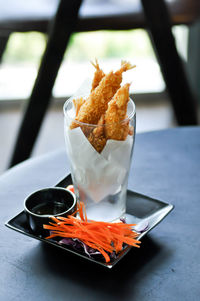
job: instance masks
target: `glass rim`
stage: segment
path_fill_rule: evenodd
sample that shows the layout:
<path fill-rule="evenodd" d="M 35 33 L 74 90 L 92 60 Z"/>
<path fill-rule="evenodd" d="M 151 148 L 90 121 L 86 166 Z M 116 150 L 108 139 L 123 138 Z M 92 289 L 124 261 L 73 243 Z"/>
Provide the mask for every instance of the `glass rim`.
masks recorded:
<path fill-rule="evenodd" d="M 117 123 L 116 122 L 103 124 L 101 125 L 96 124 L 92 124 L 81 122 L 77 120 L 74 119 L 76 118 L 72 118 L 67 112 L 67 109 L 66 109 L 70 102 L 73 104 L 73 99 L 75 98 L 70 97 L 70 98 L 66 100 L 63 106 L 64 117 L 65 117 L 81 126 L 86 126 L 95 127 L 100 126 L 102 127 L 115 124 L 119 124 L 124 123 L 132 119 L 136 113 L 136 110 L 134 101 L 129 97 L 129 101 L 132 104 L 133 108 L 133 109 L 126 118 L 121 121 Z"/>

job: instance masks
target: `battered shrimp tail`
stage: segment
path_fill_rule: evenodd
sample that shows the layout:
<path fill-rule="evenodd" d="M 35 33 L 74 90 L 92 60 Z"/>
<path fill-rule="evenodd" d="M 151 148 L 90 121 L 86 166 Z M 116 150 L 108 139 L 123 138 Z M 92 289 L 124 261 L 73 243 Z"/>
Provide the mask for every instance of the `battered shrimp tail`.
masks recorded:
<path fill-rule="evenodd" d="M 121 109 L 124 107 L 122 106 L 127 106 L 127 104 L 129 100 L 129 88 L 131 84 L 129 83 L 126 84 L 118 90 L 115 96 L 115 98 L 116 104 L 119 109 Z M 126 107 L 125 110 L 126 112 Z"/>
<path fill-rule="evenodd" d="M 131 63 L 124 60 L 122 60 L 121 63 L 121 68 L 114 73 L 117 74 L 122 74 L 122 73 L 127 71 L 136 67 L 136 65 L 132 65 Z"/>
<path fill-rule="evenodd" d="M 90 61 L 92 65 L 93 65 L 96 70 L 100 70 L 99 64 L 97 59 L 95 59 L 95 62 Z"/>
<path fill-rule="evenodd" d="M 95 62 L 90 61 L 92 62 L 91 63 L 94 67 L 96 69 L 93 80 L 92 85 L 91 92 L 97 87 L 102 79 L 105 75 L 102 69 L 100 69 L 97 59 L 95 59 Z"/>
<path fill-rule="evenodd" d="M 76 116 L 77 116 L 80 109 L 83 104 L 84 104 L 85 100 L 86 99 L 82 99 L 84 98 L 82 97 L 74 99 L 73 98 L 73 102 L 75 107 L 76 112 Z"/>

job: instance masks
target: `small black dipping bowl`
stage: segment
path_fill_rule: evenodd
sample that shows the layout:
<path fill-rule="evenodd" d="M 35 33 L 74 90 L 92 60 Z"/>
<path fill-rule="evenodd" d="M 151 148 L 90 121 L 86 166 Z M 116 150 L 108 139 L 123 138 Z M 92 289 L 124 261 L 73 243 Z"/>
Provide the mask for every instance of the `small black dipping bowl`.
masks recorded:
<path fill-rule="evenodd" d="M 24 204 L 24 210 L 26 214 L 28 223 L 29 223 L 31 230 L 35 233 L 40 234 L 43 236 L 49 234 L 49 230 L 43 229 L 43 224 L 49 224 L 50 218 L 52 216 L 66 216 L 72 214 L 76 209 L 76 198 L 74 194 L 70 191 L 69 191 L 64 188 L 56 187 L 54 188 L 46 188 L 35 192 L 30 195 L 25 199 Z"/>

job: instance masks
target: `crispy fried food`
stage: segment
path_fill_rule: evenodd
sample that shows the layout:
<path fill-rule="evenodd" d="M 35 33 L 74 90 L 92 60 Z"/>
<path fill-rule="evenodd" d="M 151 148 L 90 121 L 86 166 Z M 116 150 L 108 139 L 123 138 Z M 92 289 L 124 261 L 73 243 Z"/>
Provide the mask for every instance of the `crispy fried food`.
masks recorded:
<path fill-rule="evenodd" d="M 120 69 L 114 73 L 113 71 L 104 76 L 98 86 L 92 92 L 88 98 L 85 102 L 81 107 L 79 111 L 77 117 L 76 115 L 75 120 L 79 120 L 77 121 L 90 124 L 97 124 L 102 114 L 104 114 L 107 109 L 108 105 L 108 103 L 112 98 L 120 87 L 120 86 L 122 79 L 122 73 L 126 71 L 135 67 L 136 66 L 132 66 L 129 62 L 122 61 L 122 64 Z M 72 122 L 71 127 L 70 125 L 71 130 L 79 125 L 75 122 Z"/>
<path fill-rule="evenodd" d="M 105 75 L 105 74 L 102 69 L 100 69 L 97 59 L 96 58 L 95 62 L 91 62 L 93 66 L 94 66 L 96 70 L 94 76 L 92 84 L 91 92 L 97 87 L 102 79 Z"/>
<path fill-rule="evenodd" d="M 129 90 L 130 84 L 126 84 L 118 90 L 112 100 L 108 103 L 108 108 L 105 114 L 105 125 L 106 123 L 105 130 L 106 138 L 108 139 L 121 140 L 125 140 L 129 132 L 129 120 L 126 119 L 127 115 L 127 106 L 129 99 Z M 122 121 L 125 120 L 124 122 Z"/>
<path fill-rule="evenodd" d="M 74 99 L 73 98 L 73 102 L 75 107 L 76 112 L 76 116 L 77 116 L 80 109 L 82 105 L 85 101 L 86 100 L 82 97 Z"/>
<path fill-rule="evenodd" d="M 134 132 L 134 127 L 129 125 L 129 129 L 128 134 L 131 136 L 133 136 Z"/>
<path fill-rule="evenodd" d="M 104 132 L 105 128 L 104 123 L 105 125 L 105 115 L 102 115 L 98 123 L 98 125 L 90 134 L 88 138 L 89 141 L 96 150 L 97 152 L 101 153 L 106 143 L 107 139 L 105 138 L 105 134 Z"/>

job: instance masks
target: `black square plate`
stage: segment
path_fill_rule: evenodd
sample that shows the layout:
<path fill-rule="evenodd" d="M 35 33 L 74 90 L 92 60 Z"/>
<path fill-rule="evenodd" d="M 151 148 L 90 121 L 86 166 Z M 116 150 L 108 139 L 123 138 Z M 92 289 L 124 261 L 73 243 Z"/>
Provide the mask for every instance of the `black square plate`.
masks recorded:
<path fill-rule="evenodd" d="M 171 212 L 174 207 L 173 205 L 152 198 L 132 191 L 128 190 L 127 195 L 127 210 L 126 219 L 127 223 L 135 223 L 139 225 L 147 225 L 146 229 L 139 235 L 138 240 L 139 240 L 157 225 Z M 63 249 L 69 252 L 73 253 L 86 259 L 94 262 L 109 268 L 112 268 L 120 259 L 126 255 L 131 248 L 130 246 L 126 246 L 117 256 L 117 258 L 108 263 L 103 262 L 103 261 L 88 257 L 88 256 L 77 252 L 71 249 L 67 246 L 61 245 L 56 242 L 52 240 L 48 240 L 43 237 L 39 235 L 34 234 L 27 223 L 26 216 L 23 210 L 18 215 L 14 217 L 5 224 L 8 227 L 23 234 L 36 239 Z M 55 186 L 66 187 L 72 183 L 71 176 L 69 175 Z"/>

